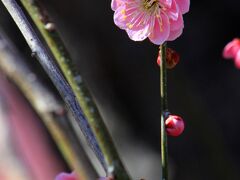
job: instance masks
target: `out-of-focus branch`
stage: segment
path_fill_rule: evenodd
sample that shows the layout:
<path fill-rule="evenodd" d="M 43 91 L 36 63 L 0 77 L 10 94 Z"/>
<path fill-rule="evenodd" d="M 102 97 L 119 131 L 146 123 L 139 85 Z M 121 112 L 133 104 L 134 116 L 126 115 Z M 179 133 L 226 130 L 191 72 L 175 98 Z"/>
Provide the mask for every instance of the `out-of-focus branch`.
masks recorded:
<path fill-rule="evenodd" d="M 21 0 L 22 3 L 32 19 L 48 45 L 54 56 L 58 64 L 66 78 L 72 88 L 83 111 L 89 121 L 89 124 L 93 131 L 98 141 L 100 147 L 105 159 L 108 173 L 116 175 L 120 179 L 129 179 L 128 175 L 122 163 L 108 131 L 101 117 L 97 107 L 93 100 L 93 99 L 85 85 L 79 73 L 76 69 L 72 62 L 72 60 L 61 39 L 58 33 L 55 28 L 55 25 L 49 19 L 46 11 L 40 3 L 36 0 Z"/>
<path fill-rule="evenodd" d="M 0 31 L 0 68 L 19 88 L 43 121 L 59 148 L 64 157 L 71 168 L 75 170 L 78 175 L 81 179 L 88 180 L 97 179 L 97 174 L 87 158 L 87 157 L 79 142 L 77 137 L 71 125 L 66 112 L 63 106 L 55 97 L 50 90 L 47 89 L 36 76 L 36 75 L 27 65 L 12 43 L 8 40 L 6 36 Z"/>

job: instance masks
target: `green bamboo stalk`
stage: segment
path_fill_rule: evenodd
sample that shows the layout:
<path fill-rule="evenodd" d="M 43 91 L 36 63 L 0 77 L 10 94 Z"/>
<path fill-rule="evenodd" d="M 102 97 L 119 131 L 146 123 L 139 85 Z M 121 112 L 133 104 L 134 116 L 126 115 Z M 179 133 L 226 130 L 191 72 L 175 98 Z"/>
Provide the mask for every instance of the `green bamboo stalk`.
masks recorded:
<path fill-rule="evenodd" d="M 167 90 L 167 77 L 166 58 L 166 50 L 167 46 L 165 42 L 164 44 L 160 46 L 160 50 L 159 51 L 161 60 L 160 67 L 160 90 L 161 108 L 161 156 L 162 172 L 162 176 L 161 180 L 168 180 L 168 155 L 167 140 L 167 136 L 165 126 L 166 113 L 168 112 Z"/>
<path fill-rule="evenodd" d="M 72 88 L 83 111 L 89 122 L 91 128 L 99 144 L 101 150 L 104 156 L 106 162 L 106 166 L 107 175 L 112 175 L 122 180 L 126 180 L 130 179 L 128 174 L 123 165 L 115 147 L 112 141 L 112 139 L 103 121 L 96 105 L 93 100 L 93 99 L 85 85 L 80 74 L 77 71 L 72 61 L 70 56 L 63 43 L 58 33 L 55 28 L 55 25 L 49 19 L 45 9 L 43 8 L 37 0 L 21 0 L 22 3 L 26 10 L 29 14 L 32 19 L 48 45 L 58 64 L 64 75 Z"/>
<path fill-rule="evenodd" d="M 88 180 L 96 179 L 98 175 L 88 160 L 87 156 L 84 151 L 80 145 L 78 138 L 71 126 L 70 121 L 68 117 L 64 107 L 55 97 L 37 78 L 33 71 L 26 64 L 21 56 L 17 51 L 15 47 L 7 40 L 5 35 L 1 31 L 0 36 L 0 68 L 7 76 L 10 79 L 14 82 L 28 100 L 43 122 L 49 131 L 70 168 L 74 169 L 77 174 L 79 179 Z"/>

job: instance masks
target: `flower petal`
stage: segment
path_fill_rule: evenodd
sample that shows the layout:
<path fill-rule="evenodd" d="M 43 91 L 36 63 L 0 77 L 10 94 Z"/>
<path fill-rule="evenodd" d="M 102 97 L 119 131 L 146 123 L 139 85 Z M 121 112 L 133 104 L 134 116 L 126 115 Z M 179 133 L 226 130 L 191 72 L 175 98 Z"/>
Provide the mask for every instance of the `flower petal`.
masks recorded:
<path fill-rule="evenodd" d="M 172 1 L 174 0 L 159 0 L 160 4 L 164 6 L 165 7 L 166 7 L 170 8 L 172 4 Z"/>
<path fill-rule="evenodd" d="M 121 29 L 125 29 L 126 27 L 126 23 L 125 19 L 126 21 L 125 10 L 125 6 L 123 3 L 121 6 L 117 8 L 114 14 L 114 23 Z"/>
<path fill-rule="evenodd" d="M 135 41 L 141 41 L 145 39 L 151 34 L 151 30 L 153 29 L 154 25 L 154 19 L 155 19 L 154 17 L 150 17 L 148 21 L 149 22 L 144 25 L 146 26 L 141 29 L 137 30 L 128 29 L 126 30 L 129 37 L 131 39 Z"/>
<path fill-rule="evenodd" d="M 178 17 L 178 19 L 174 21 L 175 20 L 170 19 L 170 31 L 175 31 L 179 29 L 182 29 L 184 26 L 183 16 L 180 14 Z"/>
<path fill-rule="evenodd" d="M 183 28 L 181 28 L 179 29 L 174 31 L 170 31 L 170 32 L 169 36 L 167 40 L 170 41 L 176 40 L 182 33 L 183 32 Z"/>
<path fill-rule="evenodd" d="M 170 31 L 170 26 L 168 17 L 163 13 L 161 13 L 160 16 L 156 17 L 155 20 L 154 27 L 151 34 L 150 34 L 149 38 L 151 42 L 157 45 L 160 45 L 164 43 L 168 38 Z"/>
<path fill-rule="evenodd" d="M 169 18 L 169 19 L 176 20 L 179 18 L 177 17 L 181 15 L 181 14 L 178 6 L 176 2 L 174 0 L 169 8 L 163 8 L 164 12 L 166 13 Z"/>
<path fill-rule="evenodd" d="M 118 5 L 119 0 L 112 0 L 111 3 L 111 9 L 114 11 L 116 11 L 119 5 L 119 3 Z"/>
<path fill-rule="evenodd" d="M 175 0 L 179 7 L 182 14 L 184 14 L 188 12 L 190 7 L 190 0 Z"/>

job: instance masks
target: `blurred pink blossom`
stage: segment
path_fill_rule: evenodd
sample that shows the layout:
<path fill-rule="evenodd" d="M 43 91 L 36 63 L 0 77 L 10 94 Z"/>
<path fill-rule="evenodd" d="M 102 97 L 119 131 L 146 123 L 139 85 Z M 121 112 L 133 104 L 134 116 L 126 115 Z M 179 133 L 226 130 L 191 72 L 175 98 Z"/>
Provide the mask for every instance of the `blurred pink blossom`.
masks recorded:
<path fill-rule="evenodd" d="M 223 51 L 223 57 L 227 59 L 233 59 L 236 67 L 239 69 L 240 69 L 240 39 L 238 38 L 236 38 L 234 39 L 226 45 Z"/>
<path fill-rule="evenodd" d="M 114 16 L 114 21 L 116 25 L 120 28 L 125 30 L 130 38 L 135 41 L 142 41 L 148 37 L 152 43 L 159 45 L 164 43 L 166 41 L 170 41 L 174 40 L 181 35 L 184 27 L 184 24 L 182 15 L 189 11 L 190 0 L 112 0 L 111 8 L 115 11 Z"/>
<path fill-rule="evenodd" d="M 81 179 L 77 179 L 77 176 L 75 172 L 71 172 L 73 173 L 61 173 L 58 175 L 57 176 L 55 179 L 56 180 L 79 180 Z M 106 177 L 102 177 L 97 180 L 114 180 L 111 178 Z"/>
<path fill-rule="evenodd" d="M 73 172 L 69 174 L 67 173 L 61 173 L 54 179 L 57 180 L 77 180 L 76 174 Z"/>
<path fill-rule="evenodd" d="M 26 171 L 27 176 L 31 176 L 31 179 L 38 180 L 52 180 L 58 172 L 60 172 L 64 169 L 64 165 L 58 157 L 55 152 L 50 146 L 51 142 L 44 128 L 41 124 L 39 119 L 36 113 L 32 109 L 30 105 L 19 91 L 0 73 L 0 96 L 4 97 L 7 106 L 8 120 L 10 130 L 12 143 L 14 145 L 14 149 L 21 161 L 23 165 L 23 169 L 26 168 L 27 172 Z M 7 173 L 9 168 L 11 169 L 13 175 L 17 171 L 10 167 L 6 167 L 6 169 L 1 169 L 0 175 L 0 180 L 9 180 L 9 178 L 4 179 L 2 176 L 2 170 Z M 18 176 L 15 180 L 21 180 L 22 178 Z M 5 146 L 2 143 L 1 146 Z"/>

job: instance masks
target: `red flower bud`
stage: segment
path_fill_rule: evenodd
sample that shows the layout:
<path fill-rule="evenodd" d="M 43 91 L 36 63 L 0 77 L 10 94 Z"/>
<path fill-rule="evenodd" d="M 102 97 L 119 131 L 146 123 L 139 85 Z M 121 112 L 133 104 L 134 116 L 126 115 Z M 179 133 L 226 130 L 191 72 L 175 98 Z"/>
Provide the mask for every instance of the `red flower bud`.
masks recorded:
<path fill-rule="evenodd" d="M 177 136 L 181 135 L 184 130 L 184 122 L 182 118 L 178 116 L 174 115 L 168 115 L 170 116 L 166 119 L 165 123 L 166 131 L 169 136 Z"/>
<path fill-rule="evenodd" d="M 168 69 L 172 69 L 173 68 L 177 65 L 180 60 L 180 57 L 178 53 L 174 50 L 170 48 L 167 48 L 166 51 L 166 66 Z M 161 61 L 161 58 L 159 53 L 157 60 L 157 64 L 160 65 Z"/>

